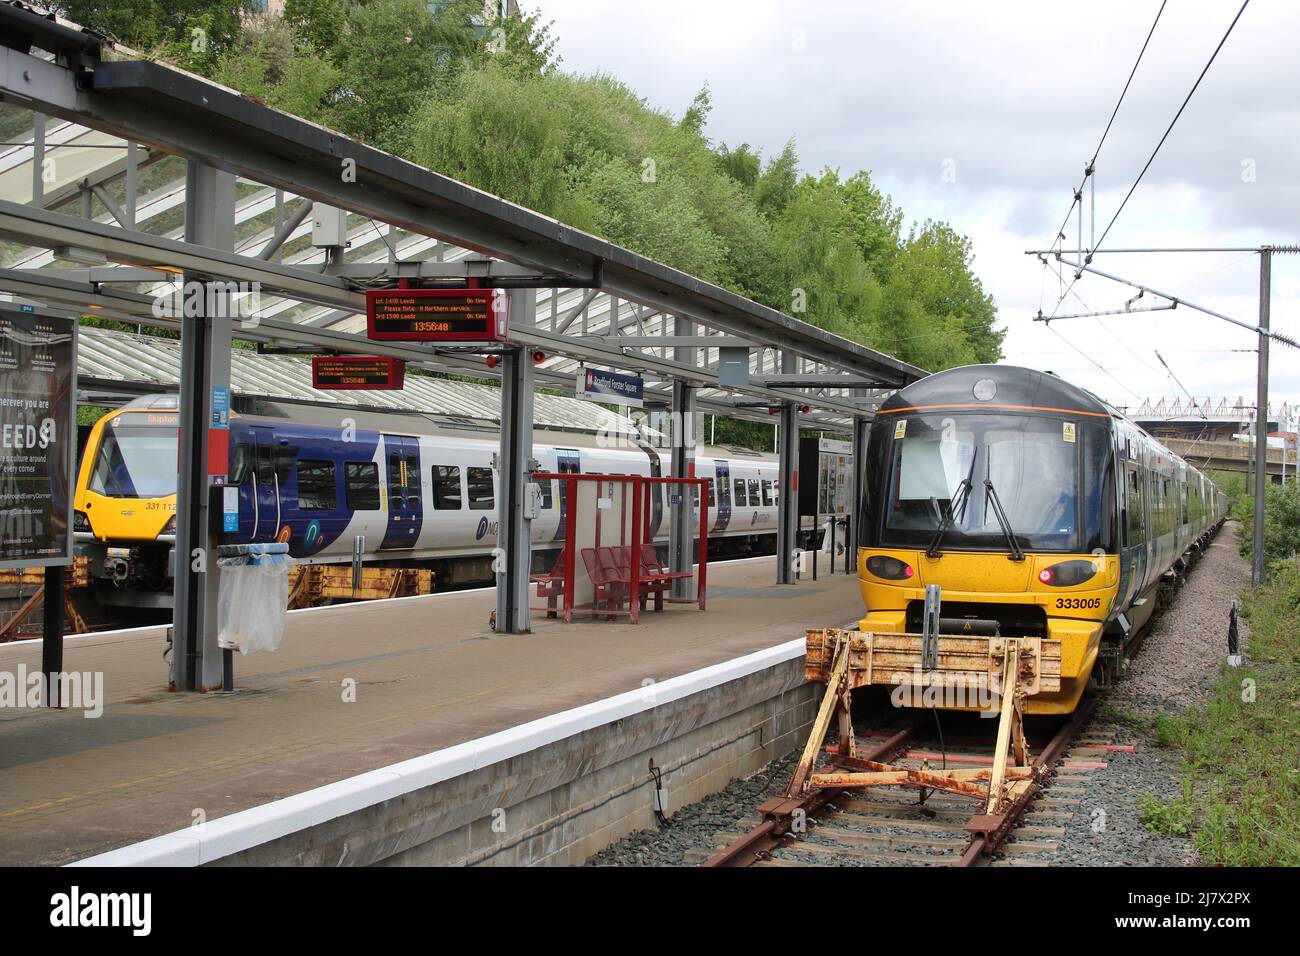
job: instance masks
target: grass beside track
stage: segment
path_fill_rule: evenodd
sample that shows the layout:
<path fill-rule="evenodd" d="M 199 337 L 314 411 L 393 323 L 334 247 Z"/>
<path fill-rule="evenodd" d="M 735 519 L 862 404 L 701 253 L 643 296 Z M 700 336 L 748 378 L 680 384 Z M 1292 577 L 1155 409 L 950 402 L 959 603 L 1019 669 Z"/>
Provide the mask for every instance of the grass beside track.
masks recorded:
<path fill-rule="evenodd" d="M 1143 804 L 1144 824 L 1157 832 L 1191 836 L 1203 865 L 1300 865 L 1300 677 L 1300 566 L 1279 562 L 1271 584 L 1245 595 L 1243 611 L 1250 625 L 1247 667 L 1223 668 L 1208 704 L 1176 717 L 1158 716 L 1154 727 L 1157 743 L 1183 752 L 1182 795 L 1168 802 L 1149 798 Z"/>

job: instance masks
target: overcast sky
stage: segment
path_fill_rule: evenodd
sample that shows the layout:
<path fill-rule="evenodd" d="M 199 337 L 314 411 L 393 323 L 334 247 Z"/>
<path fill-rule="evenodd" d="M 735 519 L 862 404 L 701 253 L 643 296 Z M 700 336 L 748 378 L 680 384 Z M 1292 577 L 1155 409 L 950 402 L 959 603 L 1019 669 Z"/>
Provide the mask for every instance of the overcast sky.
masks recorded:
<path fill-rule="evenodd" d="M 770 156 L 794 136 L 805 171 L 867 169 L 912 221 L 943 219 L 974 240 L 975 271 L 998 302 L 1007 362 L 1053 370 L 1116 403 L 1182 393 L 1155 355 L 1157 349 L 1192 395 L 1255 396 L 1255 335 L 1185 308 L 1139 315 L 1062 320 L 1047 328 L 1031 316 L 1057 309 L 1058 279 L 1022 251 L 1049 246 L 1160 6 L 1159 0 L 1091 3 L 845 0 L 798 3 L 775 0 L 658 0 L 636 3 L 595 0 L 524 0 L 554 24 L 563 69 L 581 74 L 607 70 L 657 107 L 678 117 L 707 80 L 715 105 L 707 132 L 714 142 L 747 143 Z M 1286 0 L 1252 0 L 1094 261 L 1094 266 L 1252 323 L 1258 318 L 1259 263 L 1256 255 L 1106 255 L 1105 248 L 1300 243 L 1300 5 Z M 1097 162 L 1096 235 L 1104 229 L 1241 5 L 1239 0 L 1170 0 Z M 1273 269 L 1272 325 L 1300 336 L 1300 256 L 1276 256 Z M 1086 275 L 1058 310 L 1063 314 L 1122 307 L 1134 290 Z M 1271 400 L 1300 400 L 1300 351 L 1273 346 Z M 1090 245 L 1091 204 L 1084 222 L 1084 245 Z M 1068 249 L 1077 242 L 1077 221 L 1070 221 Z"/>

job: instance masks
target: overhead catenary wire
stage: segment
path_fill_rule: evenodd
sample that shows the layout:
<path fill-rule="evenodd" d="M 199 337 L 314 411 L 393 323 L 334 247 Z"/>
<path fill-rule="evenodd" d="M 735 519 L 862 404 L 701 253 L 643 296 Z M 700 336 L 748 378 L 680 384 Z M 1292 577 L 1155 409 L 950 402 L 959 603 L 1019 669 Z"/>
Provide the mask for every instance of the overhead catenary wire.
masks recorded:
<path fill-rule="evenodd" d="M 1097 316 L 1092 316 L 1095 323 L 1143 365 L 1157 374 L 1161 373 L 1157 369 L 1139 355 L 1124 339 L 1119 336 Z M 1073 294 L 1075 298 L 1086 311 L 1090 313 L 1094 311 L 1081 297 L 1072 285 L 1067 289 L 1066 294 Z M 1043 257 L 1039 257 L 1048 265 L 1063 279 L 1059 264 L 1053 263 Z M 1057 306 L 1058 310 L 1061 303 L 1058 302 Z M 1050 318 L 1046 321 L 1050 325 Z"/>
<path fill-rule="evenodd" d="M 1097 252 L 1156 157 L 1230 35 L 1251 0 L 1245 0 L 1242 4 L 1185 98 L 1119 206 L 1103 231 L 1101 237 L 1093 242 L 1092 248 L 1083 255 L 1084 264 L 1090 263 L 1094 254 Z M 1079 269 L 1075 273 L 1070 283 L 1071 288 L 1080 279 L 1083 270 Z M 1064 223 L 1052 242 L 1053 247 L 1060 242 L 1064 227 Z M 1054 317 L 1065 297 L 1062 295 L 1053 314 Z M 1164 3 L 1157 14 L 1156 23 L 1164 7 Z M 1079 201 L 1080 191 L 1075 198 L 1075 202 Z M 1067 212 L 1066 223 L 1070 216 Z"/>
<path fill-rule="evenodd" d="M 1092 251 L 1084 258 L 1085 264 L 1102 244 L 1132 195 L 1148 170 L 1224 45 L 1251 0 L 1243 0 L 1242 4 L 1184 100 L 1121 203 L 1100 237 L 1094 244 Z"/>
<path fill-rule="evenodd" d="M 1070 207 L 1057 231 L 1052 246 L 1061 241 L 1064 234 L 1064 230 L 1076 206 L 1081 203 L 1082 192 L 1095 170 L 1096 161 L 1127 93 L 1165 8 L 1168 0 L 1163 0 L 1140 50 L 1104 130 L 1090 159 L 1086 165 L 1083 178 L 1079 186 L 1074 192 Z"/>
<path fill-rule="evenodd" d="M 1173 380 L 1189 399 L 1204 420 L 1208 417 L 1192 395 L 1173 371 L 1161 354 L 1159 350 L 1155 350 L 1155 354 L 1168 373 Z"/>
<path fill-rule="evenodd" d="M 1063 335 L 1049 323 L 1046 327 L 1055 334 L 1081 356 L 1096 367 L 1125 391 L 1140 401 L 1143 398 L 1108 371 L 1103 365 L 1094 358 L 1086 353 Z"/>

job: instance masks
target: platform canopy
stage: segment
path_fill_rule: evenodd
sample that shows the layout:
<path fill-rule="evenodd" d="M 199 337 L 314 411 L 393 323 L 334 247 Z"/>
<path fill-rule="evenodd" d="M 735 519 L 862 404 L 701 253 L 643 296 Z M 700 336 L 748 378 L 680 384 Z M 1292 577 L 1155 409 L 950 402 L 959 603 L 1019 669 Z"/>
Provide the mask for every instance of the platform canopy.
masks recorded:
<path fill-rule="evenodd" d="M 340 405 L 379 412 L 413 412 L 450 427 L 496 427 L 500 420 L 500 395 L 495 385 L 427 376 L 409 376 L 400 391 L 368 390 L 335 390 L 323 393 L 313 387 L 311 361 L 303 356 L 266 354 L 247 349 L 235 349 L 231 359 L 231 388 L 234 396 L 280 403 Z M 84 404 L 118 405 L 139 394 L 178 392 L 181 384 L 181 343 L 178 339 L 95 328 L 83 328 L 78 347 L 78 391 Z M 538 428 L 589 433 L 636 433 L 656 437 L 656 432 L 600 405 L 570 397 L 539 393 L 534 396 L 534 423 Z"/>
<path fill-rule="evenodd" d="M 236 336 L 274 349 L 401 356 L 413 367 L 490 379 L 497 376 L 478 354 L 442 347 L 372 342 L 365 338 L 364 290 L 403 278 L 429 283 L 462 281 L 468 273 L 493 286 L 537 286 L 536 320 L 529 328 L 512 328 L 512 340 L 545 354 L 536 375 L 540 385 L 569 390 L 582 364 L 643 374 L 648 404 L 670 405 L 674 378 L 697 387 L 700 410 L 768 421 L 767 407 L 786 401 L 810 406 L 805 419 L 823 428 L 847 428 L 854 416 L 871 416 L 881 399 L 925 371 L 580 231 L 163 63 L 151 62 L 68 24 L 7 6 L 0 9 L 0 25 L 19 41 L 0 51 L 0 127 L 5 145 L 0 158 L 0 291 L 56 309 L 158 326 L 180 324 L 155 314 L 154 303 L 187 273 L 258 284 L 254 327 L 237 329 Z M 237 175 L 233 253 L 185 242 L 186 168 L 190 159 Z M 718 346 L 749 349 L 749 385 L 719 387 Z M 319 223 L 338 223 L 338 236 L 323 241 Z"/>

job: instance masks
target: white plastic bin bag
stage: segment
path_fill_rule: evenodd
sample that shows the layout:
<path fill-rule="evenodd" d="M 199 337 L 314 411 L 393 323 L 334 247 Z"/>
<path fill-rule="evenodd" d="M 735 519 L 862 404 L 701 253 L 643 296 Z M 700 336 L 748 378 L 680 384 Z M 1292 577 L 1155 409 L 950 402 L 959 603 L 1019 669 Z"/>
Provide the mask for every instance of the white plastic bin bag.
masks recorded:
<path fill-rule="evenodd" d="M 255 650 L 275 651 L 281 642 L 287 611 L 289 570 L 293 563 L 284 544 L 224 546 L 218 561 L 221 574 L 218 595 L 218 642 L 220 647 L 234 649 L 245 655 Z"/>

